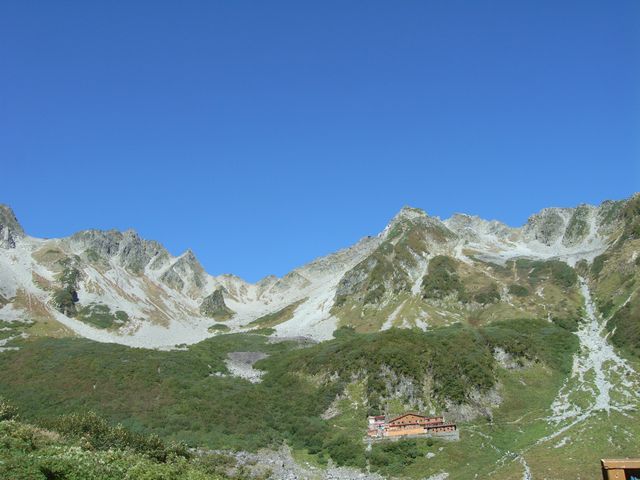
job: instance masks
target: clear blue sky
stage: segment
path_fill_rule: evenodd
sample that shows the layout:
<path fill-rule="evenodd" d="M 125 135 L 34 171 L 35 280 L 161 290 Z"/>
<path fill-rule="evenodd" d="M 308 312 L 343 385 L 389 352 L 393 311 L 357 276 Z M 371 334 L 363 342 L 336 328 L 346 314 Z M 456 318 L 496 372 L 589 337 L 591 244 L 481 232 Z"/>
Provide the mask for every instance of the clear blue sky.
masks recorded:
<path fill-rule="evenodd" d="M 15 0 L 0 3 L 0 202 L 11 204 L 29 234 L 42 237 L 65 236 L 85 228 L 134 228 L 147 238 L 159 240 L 175 255 L 191 247 L 210 273 L 233 272 L 253 281 L 271 272 L 280 276 L 294 267 L 376 232 L 406 203 L 442 217 L 461 211 L 518 225 L 539 208 L 626 197 L 640 189 L 640 3 L 636 1 L 325 1 L 205 1 L 171 2 L 41 1 Z"/>

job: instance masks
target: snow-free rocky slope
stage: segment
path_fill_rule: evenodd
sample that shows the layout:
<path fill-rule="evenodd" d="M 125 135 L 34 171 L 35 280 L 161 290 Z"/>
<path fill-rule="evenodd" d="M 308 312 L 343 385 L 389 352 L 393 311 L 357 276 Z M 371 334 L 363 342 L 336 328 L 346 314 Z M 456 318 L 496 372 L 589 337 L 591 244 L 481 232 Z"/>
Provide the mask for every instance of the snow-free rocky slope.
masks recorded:
<path fill-rule="evenodd" d="M 335 329 L 346 324 L 360 331 L 375 331 L 395 327 L 428 327 L 461 321 L 476 324 L 504 318 L 540 317 L 568 324 L 580 318 L 583 301 L 575 270 L 585 269 L 604 254 L 621 251 L 621 244 L 634 241 L 628 234 L 630 206 L 639 200 L 638 194 L 627 201 L 607 201 L 598 206 L 582 205 L 575 208 L 547 208 L 532 216 L 525 225 L 517 229 L 501 223 L 459 214 L 443 221 L 418 209 L 404 207 L 378 235 L 364 238 L 355 245 L 309 263 L 280 278 L 269 276 L 254 284 L 232 275 L 209 275 L 190 250 L 175 258 L 159 242 L 142 239 L 135 231 L 85 230 L 61 239 L 39 239 L 26 235 L 9 207 L 0 205 L 0 320 L 25 322 L 25 334 L 62 336 L 75 334 L 99 341 L 157 348 L 194 343 L 223 331 L 241 331 L 270 328 L 275 336 L 306 336 L 320 341 L 331 337 Z M 631 251 L 619 258 L 621 262 L 637 260 Z"/>

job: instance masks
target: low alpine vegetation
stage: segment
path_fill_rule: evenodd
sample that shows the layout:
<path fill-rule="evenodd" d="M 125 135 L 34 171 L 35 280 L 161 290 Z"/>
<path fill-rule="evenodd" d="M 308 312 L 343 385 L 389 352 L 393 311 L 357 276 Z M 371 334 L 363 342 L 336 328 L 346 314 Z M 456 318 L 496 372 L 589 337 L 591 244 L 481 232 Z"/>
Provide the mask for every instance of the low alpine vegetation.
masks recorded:
<path fill-rule="evenodd" d="M 80 414 L 76 413 L 43 421 L 38 425 L 17 421 L 17 408 L 0 399 L 0 478 L 16 480 L 40 480 L 58 479 L 81 480 L 91 479 L 108 480 L 170 479 L 174 480 L 218 480 L 229 479 L 240 480 L 249 477 L 240 469 L 235 469 L 237 474 L 228 476 L 230 459 L 220 455 L 193 455 L 184 444 L 163 442 L 158 436 L 135 433 L 120 425 L 112 425 L 104 419 L 92 413 Z"/>
<path fill-rule="evenodd" d="M 367 413 L 382 412 L 399 399 L 405 404 L 429 403 L 441 410 L 446 405 L 465 404 L 475 393 L 488 391 L 497 384 L 499 366 L 493 354 L 499 348 L 525 364 L 539 362 L 554 370 L 567 371 L 576 343 L 573 335 L 549 322 L 536 320 L 511 320 L 477 328 L 459 324 L 427 331 L 399 329 L 361 335 L 348 327 L 339 329 L 332 340 L 302 348 L 293 342 L 270 343 L 264 335 L 222 334 L 182 350 L 168 351 L 138 349 L 75 338 L 17 340 L 20 350 L 4 352 L 0 357 L 0 390 L 23 407 L 28 419 L 98 452 L 109 445 L 147 458 L 149 462 L 179 464 L 191 461 L 182 442 L 192 446 L 254 450 L 263 447 L 276 448 L 285 441 L 295 449 L 304 449 L 325 463 L 330 458 L 343 465 L 365 466 L 366 457 L 361 439 Z M 349 434 L 322 417 L 336 398 L 343 397 L 354 381 L 363 382 L 365 406 Z M 266 371 L 260 384 L 229 376 L 225 361 L 229 352 L 264 352 L 270 355 L 253 366 Z M 412 385 L 413 394 L 397 396 L 396 390 L 399 385 Z M 89 409 L 101 415 L 76 413 Z M 109 426 L 120 421 L 122 426 Z"/>

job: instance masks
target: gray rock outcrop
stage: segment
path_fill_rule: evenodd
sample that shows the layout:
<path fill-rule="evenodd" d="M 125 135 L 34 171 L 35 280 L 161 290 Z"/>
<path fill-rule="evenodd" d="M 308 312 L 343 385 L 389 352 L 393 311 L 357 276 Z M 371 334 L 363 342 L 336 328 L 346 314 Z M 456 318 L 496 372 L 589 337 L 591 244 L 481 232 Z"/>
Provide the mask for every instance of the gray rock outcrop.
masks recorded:
<path fill-rule="evenodd" d="M 0 205 L 0 248 L 14 248 L 16 240 L 24 236 L 24 232 L 15 215 L 12 209 L 5 205 Z"/>
<path fill-rule="evenodd" d="M 187 250 L 174 264 L 161 275 L 161 280 L 175 290 L 182 291 L 185 286 L 199 290 L 204 286 L 205 271 L 191 250 Z"/>
<path fill-rule="evenodd" d="M 200 312 L 202 315 L 220 320 L 230 318 L 234 313 L 225 303 L 223 294 L 224 290 L 221 286 L 205 298 L 200 305 Z"/>
<path fill-rule="evenodd" d="M 71 241 L 95 252 L 99 257 L 108 258 L 117 257 L 119 264 L 134 273 L 140 273 L 151 262 L 157 258 L 168 258 L 168 252 L 159 242 L 142 239 L 133 229 L 122 232 L 115 230 L 86 230 L 76 233 L 71 237 Z"/>

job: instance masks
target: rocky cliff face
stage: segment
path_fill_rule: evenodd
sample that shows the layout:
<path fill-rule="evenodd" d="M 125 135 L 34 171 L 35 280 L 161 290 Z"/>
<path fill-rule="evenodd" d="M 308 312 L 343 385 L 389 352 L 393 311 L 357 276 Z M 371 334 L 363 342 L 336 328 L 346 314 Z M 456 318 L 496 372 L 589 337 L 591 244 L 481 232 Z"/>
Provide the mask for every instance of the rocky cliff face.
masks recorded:
<path fill-rule="evenodd" d="M 621 225 L 619 215 L 623 202 L 610 202 L 605 202 L 599 206 L 581 205 L 573 209 L 565 209 L 553 208 L 545 209 L 530 218 L 523 230 L 523 236 L 524 240 L 534 238 L 547 246 L 559 242 L 566 247 L 580 248 L 593 239 L 606 240 L 609 234 Z"/>
<path fill-rule="evenodd" d="M 141 273 L 151 262 L 158 267 L 161 260 L 169 257 L 168 253 L 160 243 L 142 239 L 133 229 L 122 232 L 114 230 L 105 231 L 97 230 L 86 230 L 75 234 L 69 239 L 73 247 L 82 249 L 95 259 L 115 259 L 116 263 L 134 273 Z"/>
<path fill-rule="evenodd" d="M 191 250 L 188 250 L 186 253 L 179 257 L 177 261 L 173 262 L 170 267 L 166 269 L 160 277 L 162 281 L 175 290 L 180 291 L 193 298 L 197 298 L 205 285 L 205 271 Z"/>
<path fill-rule="evenodd" d="M 24 232 L 11 208 L 5 205 L 0 205 L 0 248 L 15 248 L 16 240 L 24 236 Z"/>

